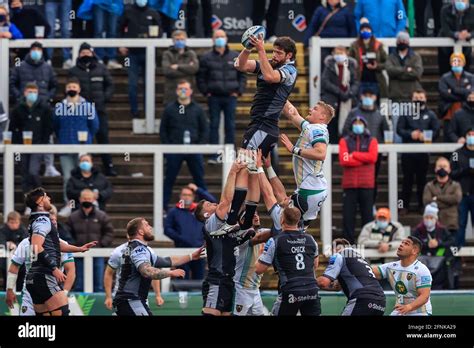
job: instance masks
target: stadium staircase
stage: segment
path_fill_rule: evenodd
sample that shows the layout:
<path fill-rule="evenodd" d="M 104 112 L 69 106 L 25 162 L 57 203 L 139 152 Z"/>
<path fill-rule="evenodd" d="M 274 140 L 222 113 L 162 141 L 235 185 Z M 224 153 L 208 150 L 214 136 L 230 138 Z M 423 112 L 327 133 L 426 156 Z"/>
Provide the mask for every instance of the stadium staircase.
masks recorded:
<path fill-rule="evenodd" d="M 143 216 L 153 222 L 152 190 L 153 172 L 153 158 L 149 155 L 131 154 L 131 161 L 126 161 L 123 155 L 113 155 L 113 161 L 120 176 L 111 179 L 114 189 L 113 198 L 107 203 L 107 211 L 112 218 L 115 231 L 114 247 L 126 241 L 125 226 L 132 217 Z M 132 122 L 130 116 L 127 88 L 128 81 L 126 69 L 112 71 L 115 87 L 115 92 L 112 100 L 108 105 L 108 112 L 111 144 L 160 144 L 160 135 L 141 135 L 132 133 Z M 300 43 L 296 60 L 299 73 L 295 89 L 290 99 L 297 107 L 301 115 L 306 115 L 308 111 L 309 93 L 309 57 Z M 437 111 L 437 84 L 439 78 L 437 68 L 437 51 L 432 49 L 420 49 L 423 59 L 425 71 L 423 78 L 423 86 L 428 92 L 429 107 Z M 236 122 L 236 147 L 240 144 L 243 133 L 249 121 L 249 110 L 256 87 L 255 78 L 249 78 L 245 94 L 238 99 Z M 333 177 L 333 236 L 342 236 L 342 190 L 341 185 L 342 171 L 334 154 Z M 291 158 L 285 149 L 279 146 L 279 174 L 289 194 L 294 187 Z M 161 50 L 157 51 L 156 78 L 156 118 L 160 118 L 163 110 L 163 99 L 164 79 L 161 67 Z M 210 165 L 205 163 L 206 179 L 210 192 L 219 198 L 221 185 L 221 165 Z M 388 206 L 388 186 L 387 163 L 386 157 L 382 164 L 378 180 L 377 207 Z M 62 203 L 62 178 L 43 178 L 43 184 L 52 195 L 53 200 L 61 209 Z M 466 258 L 463 262 L 464 273 L 461 282 L 461 288 L 474 288 L 474 262 Z M 181 187 L 193 180 L 184 164 L 176 181 L 171 202 L 177 201 Z M 19 211 L 23 210 L 20 172 L 17 168 L 15 178 L 15 209 Z M 421 219 L 421 213 L 412 212 L 399 219 L 404 225 L 415 226 Z M 280 124 L 281 131 L 288 134 L 294 142 L 298 134 L 297 130 L 283 118 Z M 64 69 L 56 69 L 59 83 L 57 98 L 62 98 L 67 74 Z M 277 285 L 277 277 L 270 271 L 263 279 L 262 288 L 275 289 Z M 263 226 L 270 226 L 270 221 L 261 204 L 259 209 Z M 310 232 L 319 241 L 319 220 L 310 227 Z M 207 110 L 206 99 L 195 89 L 195 99 Z M 172 247 L 173 242 L 153 242 L 151 246 Z M 432 156 L 428 179 L 433 179 L 432 170 L 435 156 Z M 322 258 L 319 272 L 326 266 L 327 259 Z M 3 192 L 0 196 L 0 211 L 3 211 Z M 95 165 L 101 165 L 100 157 L 94 156 Z M 143 87 L 140 83 L 139 98 L 143 97 Z M 233 49 L 240 50 L 240 44 L 231 44 Z M 197 49 L 198 56 L 209 49 Z M 56 56 L 53 66 L 61 66 Z M 401 170 L 399 165 L 399 186 L 401 189 Z M 267 52 L 271 53 L 271 46 L 267 44 Z M 58 156 L 55 165 L 60 168 Z M 142 172 L 142 176 L 131 175 Z M 357 227 L 361 220 L 357 217 Z M 415 203 L 414 195 L 411 202 Z M 144 115 L 143 108 L 140 115 Z"/>

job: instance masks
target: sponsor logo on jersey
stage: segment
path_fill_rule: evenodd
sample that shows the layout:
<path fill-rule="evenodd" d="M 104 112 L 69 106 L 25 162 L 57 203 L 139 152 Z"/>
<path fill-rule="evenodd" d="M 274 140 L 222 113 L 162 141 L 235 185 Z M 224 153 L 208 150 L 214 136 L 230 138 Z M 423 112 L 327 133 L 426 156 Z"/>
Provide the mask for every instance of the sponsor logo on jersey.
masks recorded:
<path fill-rule="evenodd" d="M 26 307 L 28 306 L 22 306 L 21 309 L 22 313 L 26 313 L 28 308 Z"/>
<path fill-rule="evenodd" d="M 422 285 L 424 283 L 430 283 L 431 281 L 431 277 L 429 276 L 421 276 L 421 281 Z"/>
<path fill-rule="evenodd" d="M 383 312 L 385 311 L 385 307 L 382 306 L 375 303 L 368 303 L 368 308 L 370 308 L 376 310 L 383 311 Z"/>
<path fill-rule="evenodd" d="M 294 28 L 300 32 L 302 32 L 307 28 L 307 24 L 305 16 L 301 14 L 299 14 L 293 19 L 292 24 Z"/>
<path fill-rule="evenodd" d="M 410 272 L 407 276 L 407 280 L 410 281 L 412 278 L 413 276 Z"/>
<path fill-rule="evenodd" d="M 405 285 L 402 281 L 397 281 L 395 284 L 395 291 L 403 295 L 407 294 L 408 290 Z"/>

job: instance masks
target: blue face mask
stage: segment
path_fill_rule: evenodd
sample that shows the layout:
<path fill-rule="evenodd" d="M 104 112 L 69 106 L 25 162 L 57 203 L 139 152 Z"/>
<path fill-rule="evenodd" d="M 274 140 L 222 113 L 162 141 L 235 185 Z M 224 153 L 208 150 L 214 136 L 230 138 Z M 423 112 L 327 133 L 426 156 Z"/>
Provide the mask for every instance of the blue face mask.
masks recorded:
<path fill-rule="evenodd" d="M 358 135 L 362 134 L 364 131 L 364 127 L 365 129 L 364 125 L 358 124 L 353 124 L 352 127 L 353 132 Z"/>
<path fill-rule="evenodd" d="M 456 1 L 455 3 L 455 7 L 457 11 L 462 11 L 466 10 L 467 6 L 463 1 Z"/>
<path fill-rule="evenodd" d="M 388 226 L 388 221 L 381 221 L 377 220 L 376 223 L 377 227 L 380 229 L 385 230 Z"/>
<path fill-rule="evenodd" d="M 182 49 L 186 47 L 186 41 L 184 40 L 176 40 L 174 45 L 176 49 Z"/>
<path fill-rule="evenodd" d="M 466 139 L 466 144 L 470 146 L 473 146 L 474 144 L 474 136 L 470 135 L 471 136 L 467 136 Z"/>
<path fill-rule="evenodd" d="M 30 53 L 31 58 L 35 61 L 39 61 L 42 57 L 42 51 L 40 50 L 32 50 Z"/>
<path fill-rule="evenodd" d="M 458 73 L 459 74 L 463 72 L 463 67 L 459 66 L 452 66 L 451 69 L 454 73 Z"/>
<path fill-rule="evenodd" d="M 26 96 L 27 103 L 28 102 L 30 103 L 33 104 L 37 101 L 38 97 L 38 93 L 34 92 L 29 92 Z"/>
<path fill-rule="evenodd" d="M 92 168 L 92 164 L 90 162 L 86 161 L 82 161 L 81 163 L 80 161 L 79 167 L 82 171 L 89 172 L 90 172 Z"/>
<path fill-rule="evenodd" d="M 226 38 L 222 37 L 220 37 L 215 39 L 215 45 L 216 47 L 220 47 L 221 48 L 226 46 L 227 42 Z"/>
<path fill-rule="evenodd" d="M 334 54 L 334 58 L 336 62 L 337 63 L 343 63 L 347 58 L 347 56 L 342 54 L 336 54 L 335 56 Z"/>
<path fill-rule="evenodd" d="M 361 102 L 362 100 L 362 105 L 365 107 L 372 107 L 374 104 L 374 100 L 370 97 L 362 97 Z"/>
<path fill-rule="evenodd" d="M 136 0 L 136 2 L 137 6 L 141 7 L 145 7 L 146 6 L 148 1 L 146 0 Z"/>
<path fill-rule="evenodd" d="M 368 31 L 364 31 L 360 33 L 360 37 L 364 40 L 369 39 L 372 37 L 372 33 Z"/>

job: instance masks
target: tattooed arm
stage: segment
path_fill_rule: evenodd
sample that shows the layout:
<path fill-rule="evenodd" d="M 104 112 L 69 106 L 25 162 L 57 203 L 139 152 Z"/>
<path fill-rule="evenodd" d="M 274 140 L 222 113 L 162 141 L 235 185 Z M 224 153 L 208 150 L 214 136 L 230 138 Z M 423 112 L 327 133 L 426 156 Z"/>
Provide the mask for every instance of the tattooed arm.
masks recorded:
<path fill-rule="evenodd" d="M 138 269 L 141 275 L 146 278 L 155 279 L 163 279 L 169 277 L 173 278 L 184 277 L 185 272 L 181 269 L 171 270 L 170 271 L 156 268 L 151 265 L 150 263 L 146 262 L 140 265 Z"/>

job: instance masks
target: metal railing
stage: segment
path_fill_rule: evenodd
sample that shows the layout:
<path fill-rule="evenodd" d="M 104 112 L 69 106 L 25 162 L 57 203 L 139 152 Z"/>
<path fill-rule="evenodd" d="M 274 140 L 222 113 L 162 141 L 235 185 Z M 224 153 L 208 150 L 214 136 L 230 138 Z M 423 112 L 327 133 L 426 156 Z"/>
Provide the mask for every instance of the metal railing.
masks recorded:
<path fill-rule="evenodd" d="M 156 48 L 166 48 L 172 45 L 172 39 L 140 39 L 135 39 L 37 39 L 12 40 L 4 39 L 0 39 L 0 100 L 5 105 L 5 110 L 9 110 L 9 50 L 12 48 L 29 48 L 32 43 L 39 40 L 45 48 L 72 48 L 72 60 L 75 62 L 79 52 L 79 47 L 85 40 L 93 47 L 115 47 L 142 48 L 146 48 L 146 64 L 144 77 L 145 81 L 145 97 L 146 133 L 151 134 L 155 133 L 155 102 Z M 201 48 L 212 47 L 212 39 L 187 39 L 187 47 L 199 47 Z"/>
<path fill-rule="evenodd" d="M 321 91 L 321 79 L 322 73 L 321 48 L 332 48 L 338 46 L 348 47 L 357 39 L 353 38 L 341 38 L 343 39 L 312 37 L 310 41 L 309 53 L 310 57 L 310 74 L 309 78 L 310 88 L 310 105 L 315 105 L 318 100 L 319 102 Z M 455 41 L 451 38 L 410 38 L 410 46 L 415 48 L 420 47 L 432 48 L 447 47 L 454 47 L 454 52 L 460 52 L 463 47 L 467 46 L 471 47 L 474 43 L 474 39 L 468 42 Z M 384 44 L 384 47 L 387 52 L 390 47 L 396 47 L 396 38 L 376 38 Z"/>
<path fill-rule="evenodd" d="M 234 146 L 229 144 L 225 145 L 150 145 L 146 144 L 138 145 L 62 145 L 58 144 L 52 145 L 9 145 L 0 145 L 0 153 L 4 153 L 3 179 L 4 217 L 6 217 L 9 212 L 14 210 L 15 202 L 14 168 L 15 160 L 14 156 L 18 154 L 46 153 L 67 154 L 76 154 L 83 153 L 100 154 L 104 153 L 117 154 L 153 154 L 153 215 L 155 230 L 155 239 L 163 241 L 170 240 L 164 235 L 163 226 L 163 166 L 163 154 L 176 154 L 180 153 L 197 154 L 212 154 L 221 153 L 222 157 L 222 188 L 225 184 L 225 181 L 235 156 Z M 130 176 L 132 185 L 134 179 Z"/>

